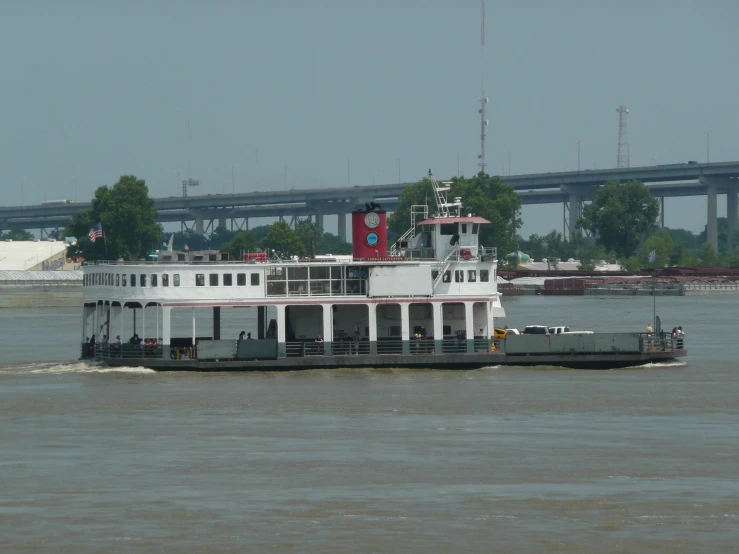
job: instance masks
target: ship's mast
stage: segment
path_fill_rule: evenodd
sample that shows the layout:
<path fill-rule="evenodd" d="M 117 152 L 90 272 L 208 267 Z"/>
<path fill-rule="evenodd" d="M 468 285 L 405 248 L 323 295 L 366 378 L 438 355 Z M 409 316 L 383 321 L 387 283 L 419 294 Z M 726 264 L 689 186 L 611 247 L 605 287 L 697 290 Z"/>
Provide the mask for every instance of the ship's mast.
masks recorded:
<path fill-rule="evenodd" d="M 451 182 L 447 181 L 440 183 L 434 177 L 430 168 L 428 172 L 428 177 L 432 184 L 438 211 L 436 217 L 441 218 L 460 217 L 462 206 L 461 197 L 455 197 L 453 202 L 448 202 L 446 194 L 451 188 Z"/>

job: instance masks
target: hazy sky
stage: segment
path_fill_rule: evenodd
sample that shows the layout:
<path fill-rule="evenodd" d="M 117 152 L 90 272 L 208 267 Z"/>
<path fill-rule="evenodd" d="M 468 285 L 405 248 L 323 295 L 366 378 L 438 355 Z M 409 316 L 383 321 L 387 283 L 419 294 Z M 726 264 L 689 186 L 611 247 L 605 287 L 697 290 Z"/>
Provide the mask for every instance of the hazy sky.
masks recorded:
<path fill-rule="evenodd" d="M 72 197 L 77 179 L 76 200 L 88 199 L 97 185 L 113 183 L 122 172 L 145 178 L 154 196 L 179 194 L 177 171 L 185 179 L 190 159 L 192 177 L 201 179 L 200 193 L 231 192 L 231 165 L 235 164 L 236 191 L 282 189 L 286 163 L 288 185 L 295 188 L 347 185 L 347 159 L 351 156 L 351 185 L 397 182 L 399 157 L 402 180 L 417 180 L 431 167 L 441 178 L 456 174 L 458 153 L 463 174 L 475 174 L 479 150 L 480 42 L 480 4 L 478 0 L 312 1 L 3 0 L 0 4 L 0 48 L 3 53 L 1 151 L 3 205 L 20 205 L 22 184 L 25 204 Z M 612 167 L 616 165 L 619 103 L 629 107 L 628 133 L 632 166 L 706 159 L 706 133 L 710 131 L 710 161 L 739 160 L 739 4 L 736 0 L 486 1 L 485 89 L 490 98 L 487 154 L 489 174 L 508 173 L 508 149 L 513 174 L 577 169 L 577 140 L 581 140 L 581 167 Z M 705 224 L 705 198 L 667 200 L 666 225 L 701 230 Z M 525 208 L 523 234 L 561 229 L 561 205 Z M 725 215 L 725 201 L 720 197 L 720 215 Z"/>

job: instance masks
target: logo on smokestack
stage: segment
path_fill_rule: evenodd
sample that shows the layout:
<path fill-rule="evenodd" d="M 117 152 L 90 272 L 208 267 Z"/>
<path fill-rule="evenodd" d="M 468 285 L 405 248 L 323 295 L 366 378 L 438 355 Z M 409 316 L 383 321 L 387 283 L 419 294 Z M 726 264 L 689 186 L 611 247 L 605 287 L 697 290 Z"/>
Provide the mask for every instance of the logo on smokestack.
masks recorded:
<path fill-rule="evenodd" d="M 377 227 L 380 223 L 380 219 L 379 215 L 375 212 L 370 212 L 366 214 L 364 219 L 365 225 L 369 228 L 373 229 Z M 378 235 L 375 235 L 376 240 Z M 368 244 L 370 244 L 369 239 L 368 240 Z"/>

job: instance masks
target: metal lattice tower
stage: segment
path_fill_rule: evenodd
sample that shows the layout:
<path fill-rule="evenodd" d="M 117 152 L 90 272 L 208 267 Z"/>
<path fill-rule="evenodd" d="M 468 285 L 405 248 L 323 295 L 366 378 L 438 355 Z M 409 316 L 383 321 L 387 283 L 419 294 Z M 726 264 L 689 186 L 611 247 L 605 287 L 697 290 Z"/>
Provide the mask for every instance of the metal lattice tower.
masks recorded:
<path fill-rule="evenodd" d="M 479 111 L 481 118 L 481 133 L 480 137 L 481 141 L 481 150 L 478 156 L 479 161 L 478 164 L 482 172 L 484 172 L 486 167 L 485 156 L 485 150 L 486 128 L 488 124 L 488 121 L 486 117 L 486 105 L 488 102 L 488 97 L 485 96 L 484 87 L 484 48 L 485 26 L 485 9 L 484 0 L 481 0 L 481 90 L 480 107 Z"/>
<path fill-rule="evenodd" d="M 627 141 L 627 130 L 626 126 L 627 122 L 627 116 L 630 110 L 621 104 L 616 110 L 619 114 L 619 132 L 618 147 L 617 168 L 626 168 L 630 167 L 629 162 L 629 145 Z"/>

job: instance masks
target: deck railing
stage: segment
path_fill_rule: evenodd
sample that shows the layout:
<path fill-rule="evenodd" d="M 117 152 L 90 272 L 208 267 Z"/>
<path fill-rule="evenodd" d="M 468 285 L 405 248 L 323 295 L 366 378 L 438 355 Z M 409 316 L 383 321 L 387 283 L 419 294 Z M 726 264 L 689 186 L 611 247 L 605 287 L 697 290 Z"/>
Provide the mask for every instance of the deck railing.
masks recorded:
<path fill-rule="evenodd" d="M 642 352 L 669 351 L 685 350 L 685 335 L 674 335 L 664 332 L 659 334 L 655 333 L 640 333 L 640 344 Z"/>
<path fill-rule="evenodd" d="M 104 343 L 91 345 L 88 343 L 82 343 L 82 358 L 105 359 L 162 359 L 162 345 L 150 345 L 112 344 Z"/>

